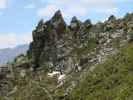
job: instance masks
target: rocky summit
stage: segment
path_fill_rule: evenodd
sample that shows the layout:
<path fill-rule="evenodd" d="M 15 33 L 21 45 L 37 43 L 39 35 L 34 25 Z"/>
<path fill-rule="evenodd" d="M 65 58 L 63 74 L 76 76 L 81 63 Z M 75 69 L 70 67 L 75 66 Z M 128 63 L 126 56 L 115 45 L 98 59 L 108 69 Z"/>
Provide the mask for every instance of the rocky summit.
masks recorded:
<path fill-rule="evenodd" d="M 43 67 L 47 69 L 55 70 L 59 70 L 63 72 L 67 72 L 74 71 L 75 67 L 75 65 L 80 64 L 82 65 L 82 61 L 83 62 L 87 63 L 89 61 L 84 59 L 88 59 L 87 55 L 90 53 L 83 54 L 85 48 L 92 48 L 91 46 L 89 47 L 89 44 L 93 43 L 94 48 L 93 52 L 94 52 L 98 49 L 100 50 L 99 48 L 109 49 L 113 49 L 112 45 L 111 43 L 117 39 L 118 42 L 126 40 L 128 37 L 127 33 L 128 35 L 132 29 L 132 25 L 130 25 L 132 20 L 132 14 L 127 14 L 124 19 L 116 19 L 114 15 L 110 16 L 108 20 L 103 23 L 97 23 L 96 25 L 92 25 L 91 21 L 87 20 L 84 22 L 79 21 L 75 16 L 73 17 L 71 22 L 70 25 L 67 25 L 64 20 L 60 11 L 57 11 L 53 17 L 48 21 L 45 22 L 41 19 L 36 28 L 33 32 L 33 41 L 30 45 L 30 49 L 28 51 L 28 56 L 31 61 L 31 65 L 35 70 L 40 67 Z M 82 54 L 78 60 L 78 58 L 79 54 L 78 53 Z"/>
<path fill-rule="evenodd" d="M 51 19 L 47 21 L 40 20 L 38 24 L 32 33 L 33 37 L 33 41 L 31 43 L 26 55 L 21 55 L 15 58 L 15 60 L 7 65 L 0 66 L 0 99 L 5 100 L 115 100 L 117 99 L 122 100 L 126 99 L 120 99 L 113 93 L 111 89 L 116 86 L 117 81 L 119 85 L 116 90 L 121 94 L 122 88 L 119 92 L 119 87 L 126 87 L 122 89 L 127 89 L 126 86 L 133 82 L 133 81 L 126 84 L 121 80 L 124 79 L 128 79 L 121 75 L 123 71 L 124 73 L 129 72 L 131 74 L 124 74 L 129 76 L 132 80 L 131 76 L 132 72 L 132 61 L 130 56 L 132 48 L 133 36 L 133 13 L 128 13 L 122 18 L 117 19 L 113 14 L 107 20 L 103 22 L 99 22 L 95 24 L 92 24 L 90 18 L 83 22 L 74 16 L 71 21 L 69 26 L 64 20 L 61 11 L 57 11 Z M 101 91 L 107 92 L 108 97 L 102 94 L 101 95 Z M 124 94 L 122 94 L 121 98 L 124 98 Z M 128 68 L 123 67 L 127 64 Z M 117 70 L 121 70 L 122 67 L 122 71 L 121 73 Z M 122 48 L 130 48 L 127 50 Z M 120 76 L 122 78 L 119 83 Z M 122 83 L 126 85 L 121 86 Z M 116 77 L 112 76 L 116 74 Z M 101 89 L 100 93 L 98 89 Z M 111 56 L 111 60 L 109 59 Z M 127 69 L 131 69 L 130 71 Z"/>
<path fill-rule="evenodd" d="M 51 66 L 51 68 L 55 67 L 56 65 L 56 68 L 60 66 L 61 67 L 65 66 L 62 64 L 64 59 L 67 58 L 64 56 L 68 56 L 68 53 L 66 52 L 70 52 L 68 48 L 69 43 L 70 44 L 68 40 L 71 38 L 66 32 L 67 28 L 66 24 L 63 19 L 60 11 L 57 11 L 54 16 L 53 16 L 51 20 L 50 20 L 45 23 L 44 24 L 43 20 L 40 21 L 37 27 L 33 32 L 33 41 L 30 46 L 28 53 L 29 58 L 31 58 L 32 66 L 35 68 L 43 66 L 48 67 L 46 66 Z"/>
<path fill-rule="evenodd" d="M 80 43 L 84 41 L 88 33 L 86 33 L 84 32 L 91 23 L 92 22 L 87 23 L 87 21 L 85 24 L 80 22 L 76 17 L 73 17 L 71 23 L 69 27 L 65 22 L 60 11 L 57 11 L 53 17 L 52 18 L 52 19 L 46 22 L 45 22 L 42 20 L 41 20 L 36 28 L 33 32 L 33 41 L 30 45 L 30 48 L 28 52 L 29 59 L 31 59 L 31 62 L 34 69 L 35 69 L 38 67 L 42 67 L 42 66 L 46 67 L 50 67 L 51 69 L 63 71 L 71 71 L 75 64 L 77 63 L 75 57 L 73 56 L 77 56 L 72 54 L 74 49 L 83 44 Z M 84 26 L 88 26 L 87 27 L 83 29 Z"/>

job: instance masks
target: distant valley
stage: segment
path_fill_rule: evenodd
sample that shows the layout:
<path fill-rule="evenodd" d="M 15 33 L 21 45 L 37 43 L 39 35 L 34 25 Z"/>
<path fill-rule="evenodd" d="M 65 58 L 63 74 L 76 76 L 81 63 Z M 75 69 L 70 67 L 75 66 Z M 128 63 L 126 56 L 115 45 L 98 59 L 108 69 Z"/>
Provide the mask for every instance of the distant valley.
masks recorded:
<path fill-rule="evenodd" d="M 5 64 L 11 61 L 17 56 L 21 54 L 26 54 L 27 50 L 28 50 L 29 46 L 28 44 L 23 44 L 25 45 L 21 45 L 14 47 L 16 48 L 10 48 L 0 49 L 0 65 Z"/>

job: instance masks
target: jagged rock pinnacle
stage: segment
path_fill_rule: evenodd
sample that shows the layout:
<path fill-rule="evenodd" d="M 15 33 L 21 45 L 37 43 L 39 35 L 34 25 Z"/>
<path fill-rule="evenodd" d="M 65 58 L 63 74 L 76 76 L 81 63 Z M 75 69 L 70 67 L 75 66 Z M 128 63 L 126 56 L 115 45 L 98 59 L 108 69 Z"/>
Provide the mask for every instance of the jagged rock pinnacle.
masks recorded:
<path fill-rule="evenodd" d="M 66 24 L 64 20 L 60 10 L 59 10 L 56 12 L 55 13 L 51 20 L 50 21 L 52 25 L 58 34 L 59 33 L 63 33 L 66 28 L 67 25 Z"/>
<path fill-rule="evenodd" d="M 41 19 L 38 24 L 38 27 L 43 25 L 44 23 L 43 19 Z"/>
<path fill-rule="evenodd" d="M 74 23 L 79 22 L 79 21 L 75 15 L 74 17 L 72 17 L 71 23 Z"/>
<path fill-rule="evenodd" d="M 54 16 L 62 16 L 61 11 L 59 10 L 57 11 L 56 11 Z"/>
<path fill-rule="evenodd" d="M 71 21 L 71 22 L 70 26 L 72 30 L 77 31 L 80 27 L 81 22 L 78 20 L 76 16 L 74 16 Z"/>
<path fill-rule="evenodd" d="M 91 20 L 89 19 L 85 21 L 84 24 L 86 28 L 90 28 L 92 25 Z"/>
<path fill-rule="evenodd" d="M 57 10 L 51 20 L 54 22 L 60 20 L 64 21 L 63 17 L 60 10 L 58 10 L 58 12 Z"/>
<path fill-rule="evenodd" d="M 32 58 L 31 63 L 32 61 L 32 66 L 35 70 L 36 68 L 36 67 L 44 65 L 48 66 L 47 65 L 49 62 L 55 64 L 55 61 L 57 64 L 57 57 L 62 54 L 56 52 L 57 50 L 59 51 L 56 44 L 57 41 L 58 43 L 58 40 L 62 40 L 62 38 L 64 35 L 65 34 L 67 25 L 66 24 L 63 18 L 60 10 L 58 10 L 50 20 L 44 23 L 43 20 L 40 21 L 37 27 L 33 33 L 33 40 L 35 40 L 31 43 L 29 53 L 29 57 L 31 57 Z M 62 48 L 60 51 L 61 52 L 62 52 Z M 63 49 L 64 51 L 64 48 Z"/>

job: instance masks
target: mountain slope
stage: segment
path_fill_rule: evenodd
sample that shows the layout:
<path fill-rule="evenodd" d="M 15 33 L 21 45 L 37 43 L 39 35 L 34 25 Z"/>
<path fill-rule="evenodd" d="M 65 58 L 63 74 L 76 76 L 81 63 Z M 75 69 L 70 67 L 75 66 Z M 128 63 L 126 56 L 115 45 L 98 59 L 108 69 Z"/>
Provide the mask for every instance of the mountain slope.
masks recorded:
<path fill-rule="evenodd" d="M 80 79 L 77 85 L 72 91 L 69 95 L 64 96 L 63 97 L 66 86 L 76 79 L 78 76 L 79 78 L 79 73 L 74 73 L 74 74 L 71 81 L 69 80 L 69 83 L 68 81 L 62 86 L 58 88 L 57 89 L 57 85 L 56 78 L 52 78 L 48 77 L 46 72 L 44 70 L 36 72 L 37 76 L 34 76 L 34 73 L 29 73 L 28 71 L 26 72 L 28 76 L 24 78 L 20 77 L 16 72 L 16 80 L 13 81 L 15 88 L 10 92 L 9 93 L 9 98 L 12 100 L 127 100 L 132 100 L 133 96 L 133 86 L 132 88 L 133 80 L 133 53 L 133 43 L 129 43 L 131 44 L 128 44 L 124 47 L 120 49 L 118 53 L 114 55 L 109 57 L 103 64 L 99 64 L 94 67 L 96 68 L 91 71 L 88 70 L 83 78 Z M 89 68 L 89 65 L 85 66 Z"/>
<path fill-rule="evenodd" d="M 96 66 L 96 68 L 91 72 L 87 73 L 86 78 L 82 80 L 82 81 L 73 91 L 69 100 L 132 100 L 133 98 L 133 85 L 132 87 L 133 81 L 133 43 L 132 43 L 121 49 L 119 53 L 111 57 L 104 63 Z"/>
<path fill-rule="evenodd" d="M 27 55 L 23 56 L 19 56 L 10 64 L 5 67 L 8 69 L 9 67 L 9 71 L 5 69 L 4 65 L 1 70 L 0 91 L 0 96 L 6 98 L 10 100 L 124 100 L 128 94 L 130 100 L 132 93 L 128 86 L 131 86 L 132 82 L 132 50 L 133 32 L 133 13 L 129 14 L 122 18 L 118 19 L 113 15 L 109 17 L 109 19 L 102 23 L 92 24 L 90 20 L 87 20 L 84 22 L 79 21 L 76 17 L 73 17 L 69 26 L 64 21 L 60 11 L 57 11 L 54 15 L 50 20 L 45 22 L 41 20 L 33 32 L 33 40 L 28 51 Z M 127 76 L 131 79 L 127 80 Z M 103 94 L 107 92 L 107 96 Z M 108 59 L 106 59 L 110 56 L 113 56 Z M 118 93 L 113 93 L 116 91 Z M 127 89 L 126 94 L 125 90 Z"/>
<path fill-rule="evenodd" d="M 12 48 L 0 49 L 0 64 L 5 64 L 10 61 L 11 61 L 17 56 L 21 54 L 26 54 L 27 49 L 28 51 L 29 46 L 27 45 L 22 45 L 18 46 L 14 48 Z"/>

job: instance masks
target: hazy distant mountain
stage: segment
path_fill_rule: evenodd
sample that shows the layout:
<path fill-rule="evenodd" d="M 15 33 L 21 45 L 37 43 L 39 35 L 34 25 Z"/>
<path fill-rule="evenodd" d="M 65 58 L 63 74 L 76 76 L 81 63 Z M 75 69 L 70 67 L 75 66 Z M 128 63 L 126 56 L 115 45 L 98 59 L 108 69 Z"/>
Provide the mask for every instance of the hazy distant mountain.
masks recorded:
<path fill-rule="evenodd" d="M 20 45 L 14 48 L 10 48 L 0 49 L 0 64 L 5 64 L 10 61 L 11 61 L 17 56 L 21 54 L 25 54 L 29 47 L 29 45 L 27 44 L 23 45 Z"/>

